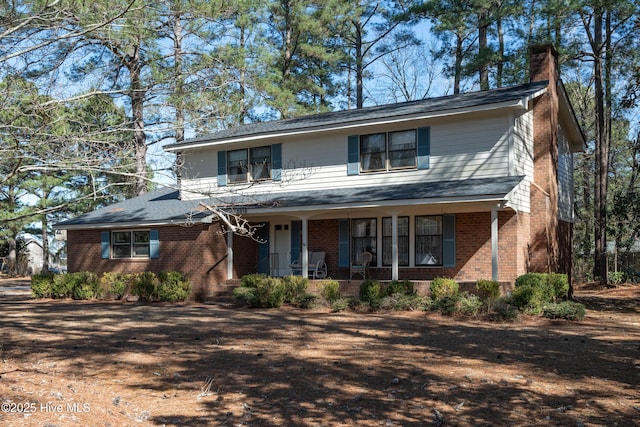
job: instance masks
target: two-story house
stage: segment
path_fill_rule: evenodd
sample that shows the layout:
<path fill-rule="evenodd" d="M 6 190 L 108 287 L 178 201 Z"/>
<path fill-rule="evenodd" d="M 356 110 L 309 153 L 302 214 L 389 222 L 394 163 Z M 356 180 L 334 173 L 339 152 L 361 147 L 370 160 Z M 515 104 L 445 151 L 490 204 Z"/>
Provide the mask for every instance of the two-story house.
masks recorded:
<path fill-rule="evenodd" d="M 586 145 L 563 85 L 558 78 L 556 52 L 549 46 L 531 48 L 531 83 L 513 87 L 240 126 L 164 147 L 168 151 L 179 155 L 184 167 L 178 189 L 162 189 L 58 224 L 57 228 L 68 230 L 68 271 L 111 271 L 178 270 L 189 274 L 196 294 L 207 295 L 227 281 L 257 271 L 278 276 L 290 273 L 290 264 L 299 258 L 306 267 L 308 252 L 324 252 L 329 277 L 348 281 L 350 264 L 365 251 L 373 255 L 368 271 L 375 280 L 429 280 L 443 275 L 462 282 L 488 278 L 510 283 L 527 271 L 570 273 L 573 214 L 573 155 Z M 200 203 L 236 213 L 258 227 L 254 239 L 231 233 L 213 212 Z"/>

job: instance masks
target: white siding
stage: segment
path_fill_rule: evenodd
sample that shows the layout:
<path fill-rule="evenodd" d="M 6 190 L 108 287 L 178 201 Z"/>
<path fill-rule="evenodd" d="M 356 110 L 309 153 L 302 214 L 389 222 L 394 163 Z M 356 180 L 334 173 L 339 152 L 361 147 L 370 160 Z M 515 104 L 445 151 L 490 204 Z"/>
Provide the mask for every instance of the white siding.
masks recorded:
<path fill-rule="evenodd" d="M 517 176 L 525 176 L 526 182 L 516 188 L 510 195 L 510 202 L 513 207 L 519 211 L 526 212 L 530 212 L 530 184 L 533 180 L 534 163 L 533 130 L 533 111 L 526 111 L 519 113 L 514 113 L 513 142 L 512 155 L 511 174 Z"/>
<path fill-rule="evenodd" d="M 269 141 L 282 144 L 282 183 L 264 182 L 250 188 L 250 192 L 291 191 L 303 191 L 329 188 L 399 184 L 420 181 L 432 181 L 510 176 L 510 146 L 514 137 L 513 117 L 511 110 L 498 110 L 487 113 L 476 113 L 430 120 L 382 126 L 369 126 L 342 132 L 328 132 L 306 137 L 302 140 L 289 137 Z M 364 173 L 352 176 L 347 175 L 348 136 L 352 134 L 367 134 L 387 131 L 417 128 L 430 125 L 430 143 L 431 149 L 430 168 L 425 170 L 405 170 L 376 173 Z M 217 150 L 245 148 L 246 144 L 186 151 L 185 156 L 185 172 L 183 180 L 183 198 L 200 197 L 195 193 L 209 193 L 213 191 L 234 191 L 241 187 L 231 185 L 217 190 Z M 518 137 L 518 144 L 523 145 L 529 137 Z M 527 133 L 529 123 L 525 120 L 520 125 Z M 262 142 L 254 145 L 266 145 Z"/>

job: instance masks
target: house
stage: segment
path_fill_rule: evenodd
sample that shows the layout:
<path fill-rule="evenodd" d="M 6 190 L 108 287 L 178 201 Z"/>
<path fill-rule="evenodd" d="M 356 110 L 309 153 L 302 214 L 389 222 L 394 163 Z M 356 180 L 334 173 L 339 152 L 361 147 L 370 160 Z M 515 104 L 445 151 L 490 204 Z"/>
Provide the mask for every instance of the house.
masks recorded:
<path fill-rule="evenodd" d="M 571 272 L 571 241 L 573 225 L 573 154 L 584 150 L 585 141 L 557 72 L 557 53 L 549 46 L 531 48 L 531 83 L 492 90 L 241 126 L 166 146 L 166 150 L 180 155 L 184 166 L 179 188 L 159 190 L 58 224 L 56 228 L 67 230 L 68 271 L 108 271 L 179 270 L 190 274 L 195 295 L 207 295 L 228 281 L 256 271 L 278 276 L 290 273 L 289 265 L 300 257 L 305 273 L 308 252 L 325 251 L 329 277 L 348 281 L 350 264 L 365 250 L 373 255 L 368 273 L 377 280 L 429 280 L 442 275 L 463 282 L 489 278 L 510 284 L 524 272 Z M 254 239 L 234 234 L 201 202 L 234 212 L 257 227 Z"/>

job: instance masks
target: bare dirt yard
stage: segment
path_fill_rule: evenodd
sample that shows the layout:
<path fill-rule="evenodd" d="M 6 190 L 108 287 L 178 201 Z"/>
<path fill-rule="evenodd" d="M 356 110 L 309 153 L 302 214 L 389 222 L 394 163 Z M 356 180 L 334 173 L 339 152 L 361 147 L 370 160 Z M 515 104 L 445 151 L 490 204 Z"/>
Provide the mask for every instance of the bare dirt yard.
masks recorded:
<path fill-rule="evenodd" d="M 152 304 L 31 299 L 27 281 L 3 281 L 0 285 L 1 328 L 0 333 L 0 426 L 478 426 L 640 426 L 640 287 L 626 286 L 610 289 L 579 289 L 575 296 L 588 307 L 584 322 L 553 321 L 532 317 L 516 323 L 502 323 L 417 312 L 365 314 L 294 309 L 252 310 L 212 304 Z"/>

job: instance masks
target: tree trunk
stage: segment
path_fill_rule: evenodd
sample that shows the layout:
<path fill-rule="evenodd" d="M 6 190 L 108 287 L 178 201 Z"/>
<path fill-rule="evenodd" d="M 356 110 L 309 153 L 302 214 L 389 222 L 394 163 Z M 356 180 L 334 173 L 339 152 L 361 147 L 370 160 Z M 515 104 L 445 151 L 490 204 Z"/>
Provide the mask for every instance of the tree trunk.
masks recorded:
<path fill-rule="evenodd" d="M 134 133 L 134 139 L 136 162 L 135 193 L 138 196 L 145 194 L 147 190 L 148 179 L 147 175 L 146 154 L 147 149 L 144 119 L 144 107 L 145 91 L 142 86 L 141 73 L 142 64 L 140 57 L 140 43 L 134 49 L 134 54 L 128 62 L 127 67 L 130 74 L 131 84 L 131 99 L 132 117 Z"/>
<path fill-rule="evenodd" d="M 605 125 L 605 98 L 603 80 L 603 14 L 601 8 L 595 8 L 593 17 L 594 23 L 594 34 L 592 44 L 592 48 L 594 55 L 594 77 L 596 117 L 595 128 L 596 133 L 594 201 L 594 232 L 595 240 L 593 277 L 598 278 L 604 284 L 608 283 L 606 246 L 607 234 L 607 197 L 608 175 L 608 160 L 609 154 L 607 133 Z"/>
<path fill-rule="evenodd" d="M 478 32 L 478 53 L 481 61 L 479 65 L 479 77 L 480 89 L 484 91 L 489 89 L 488 66 L 486 60 L 486 54 L 488 47 L 488 42 L 487 38 L 488 26 L 487 19 L 488 11 L 484 8 L 479 14 L 478 19 L 479 23 Z"/>
<path fill-rule="evenodd" d="M 48 229 L 48 222 L 47 215 L 43 213 L 42 218 L 42 231 L 41 235 L 42 241 L 43 259 L 43 263 L 41 271 L 42 273 L 46 273 L 49 269 L 49 252 Z"/>

